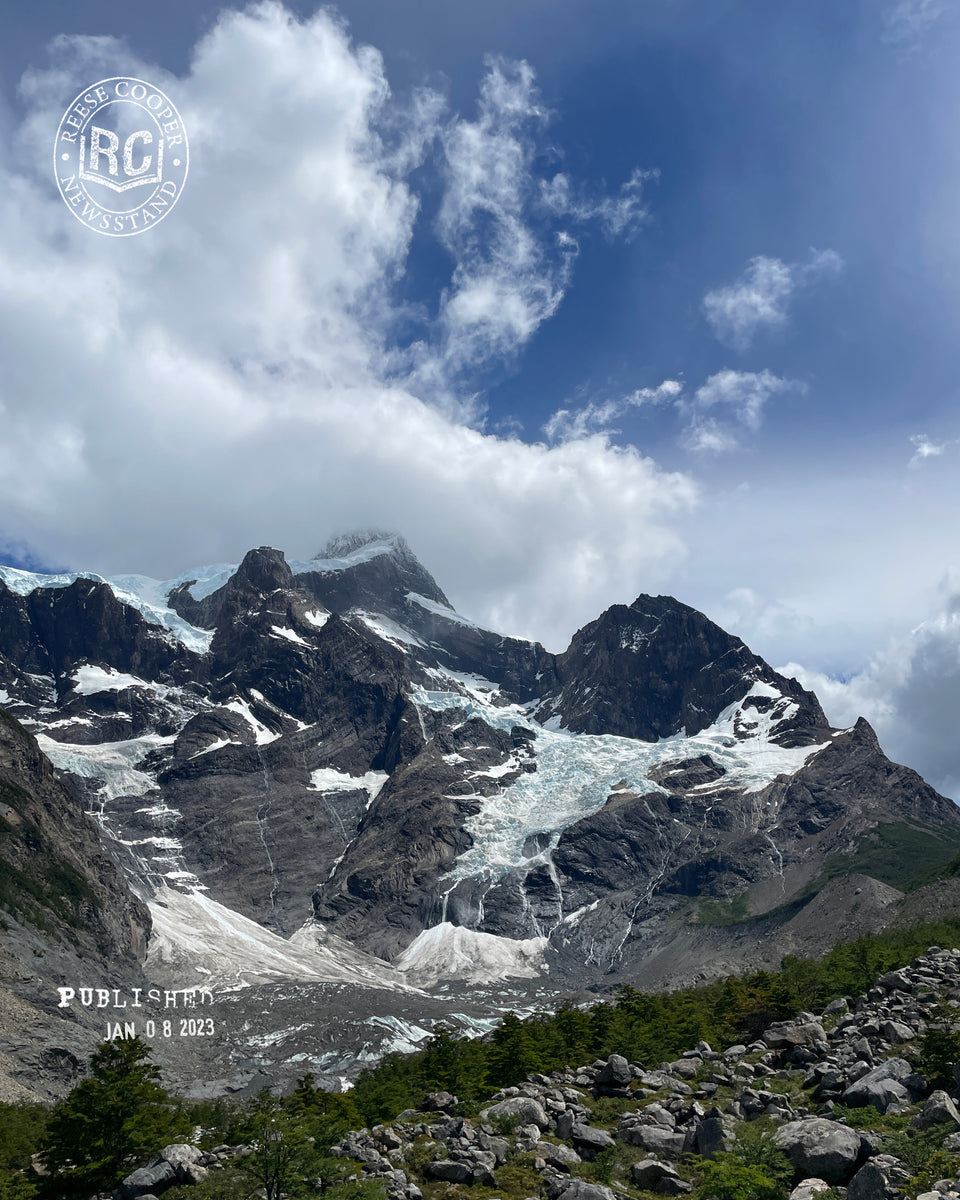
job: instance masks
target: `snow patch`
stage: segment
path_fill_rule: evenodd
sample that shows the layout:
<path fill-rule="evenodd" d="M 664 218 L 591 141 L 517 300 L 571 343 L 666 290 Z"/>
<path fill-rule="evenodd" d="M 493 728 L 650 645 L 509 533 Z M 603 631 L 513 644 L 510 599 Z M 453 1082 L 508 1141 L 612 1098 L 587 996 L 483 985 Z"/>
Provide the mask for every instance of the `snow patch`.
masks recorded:
<path fill-rule="evenodd" d="M 393 535 L 386 537 L 376 538 L 341 555 L 329 557 L 319 557 L 303 562 L 289 562 L 292 573 L 296 575 L 311 572 L 330 573 L 346 570 L 385 554 L 389 554 L 398 549 L 399 535 Z"/>
<path fill-rule="evenodd" d="M 144 576 L 130 575 L 107 577 L 85 572 L 73 572 L 57 574 L 42 574 L 23 571 L 9 566 L 0 566 L 0 577 L 10 590 L 20 595 L 27 595 L 38 589 L 66 588 L 82 577 L 96 583 L 105 583 L 111 588 L 118 601 L 137 610 L 147 623 L 161 627 L 188 649 L 201 654 L 208 653 L 214 632 L 195 628 L 167 606 L 166 597 L 178 581 L 160 582 Z"/>
<path fill-rule="evenodd" d="M 322 792 L 352 791 L 361 790 L 367 791 L 372 802 L 389 778 L 388 774 L 384 772 L 370 771 L 362 776 L 353 776 L 338 771 L 332 768 L 321 768 L 311 772 L 310 782 L 308 786 Z"/>
<path fill-rule="evenodd" d="M 98 794 L 104 802 L 126 795 L 143 795 L 157 787 L 150 775 L 137 769 L 138 765 L 152 749 L 174 744 L 176 736 L 147 735 L 123 741 L 90 745 L 58 742 L 39 732 L 36 736 L 40 748 L 57 769 L 86 778 L 103 781 Z"/>
<path fill-rule="evenodd" d="M 321 612 L 318 610 L 312 610 L 303 614 L 303 619 L 310 624 L 319 629 L 323 628 L 326 623 L 332 614 L 328 612 Z"/>
<path fill-rule="evenodd" d="M 535 978 L 545 971 L 543 953 L 549 941 L 545 937 L 517 940 L 468 929 L 445 922 L 420 933 L 395 962 L 394 966 L 424 986 L 431 986 L 444 979 L 454 979 L 461 983 L 485 983 L 499 981 L 506 977 Z"/>
<path fill-rule="evenodd" d="M 451 608 L 414 592 L 407 592 L 405 598 L 408 602 L 412 602 L 421 608 L 431 613 L 442 617 L 452 622 L 472 628 L 479 628 L 475 623 L 461 616 Z"/>
<path fill-rule="evenodd" d="M 349 611 L 348 616 L 358 619 L 377 636 L 405 652 L 408 646 L 424 646 L 422 640 L 399 624 L 380 614 L 374 614 L 358 609 Z"/>
<path fill-rule="evenodd" d="M 124 690 L 131 687 L 149 688 L 165 692 L 170 689 L 148 682 L 138 677 L 122 673 L 112 668 L 105 669 L 97 666 L 86 665 L 77 669 L 71 677 L 74 682 L 74 690 L 81 695 L 90 695 L 109 690 Z"/>
<path fill-rule="evenodd" d="M 149 903 L 153 924 L 146 965 L 147 974 L 167 986 L 181 987 L 199 983 L 216 990 L 233 990 L 262 983 L 296 980 L 338 982 L 410 993 L 412 989 L 387 963 L 356 949 L 348 941 L 326 932 L 318 923 L 310 922 L 287 940 L 205 895 L 161 888 Z"/>
<path fill-rule="evenodd" d="M 265 745 L 277 740 L 282 735 L 271 730 L 257 720 L 250 709 L 249 703 L 244 700 L 235 699 L 227 703 L 224 707 L 241 715 L 254 730 L 256 745 Z"/>
<path fill-rule="evenodd" d="M 311 649 L 310 643 L 301 637 L 292 629 L 275 625 L 271 625 L 272 632 L 271 636 L 279 637 L 290 641 L 296 644 Z"/>

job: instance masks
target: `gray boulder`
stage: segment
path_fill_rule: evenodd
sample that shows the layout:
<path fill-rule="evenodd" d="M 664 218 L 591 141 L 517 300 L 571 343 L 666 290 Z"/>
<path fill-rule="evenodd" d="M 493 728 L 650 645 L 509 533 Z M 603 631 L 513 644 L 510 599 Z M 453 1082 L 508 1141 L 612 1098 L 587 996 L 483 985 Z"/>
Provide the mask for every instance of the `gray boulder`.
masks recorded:
<path fill-rule="evenodd" d="M 581 1124 L 574 1124 L 570 1135 L 575 1149 L 589 1161 L 598 1153 L 616 1144 L 614 1138 L 605 1131 Z"/>
<path fill-rule="evenodd" d="M 950 1096 L 945 1091 L 935 1090 L 926 1101 L 922 1110 L 912 1122 L 913 1126 L 919 1129 L 925 1129 L 935 1125 L 950 1126 L 949 1132 L 960 1130 L 960 1113 Z"/>
<path fill-rule="evenodd" d="M 632 1078 L 632 1074 L 627 1058 L 615 1054 L 610 1056 L 607 1062 L 596 1077 L 597 1086 L 623 1088 L 628 1086 Z"/>
<path fill-rule="evenodd" d="M 610 1188 L 602 1185 L 590 1183 L 580 1179 L 563 1180 L 563 1190 L 558 1193 L 557 1200 L 616 1200 L 615 1194 Z"/>
<path fill-rule="evenodd" d="M 176 1172 L 169 1162 L 161 1160 L 148 1166 L 138 1169 L 125 1178 L 118 1189 L 123 1200 L 130 1200 L 163 1191 L 177 1182 Z"/>
<path fill-rule="evenodd" d="M 793 1190 L 790 1195 L 789 1200 L 813 1200 L 817 1193 L 828 1190 L 829 1186 L 824 1180 L 817 1178 L 809 1178 L 801 1181 Z"/>
<path fill-rule="evenodd" d="M 563 1144 L 554 1146 L 549 1144 L 546 1154 L 547 1163 L 559 1170 L 569 1173 L 572 1167 L 582 1161 L 581 1157 L 576 1151 Z"/>
<path fill-rule="evenodd" d="M 866 1162 L 848 1183 L 847 1200 L 892 1200 L 911 1176 L 899 1161 L 888 1155 L 880 1155 Z"/>
<path fill-rule="evenodd" d="M 818 1177 L 832 1184 L 845 1183 L 852 1174 L 860 1152 L 860 1137 L 855 1131 L 841 1124 L 822 1118 L 810 1118 L 791 1122 L 778 1129 L 773 1142 L 786 1153 L 799 1178 Z"/>
<path fill-rule="evenodd" d="M 669 1159 L 679 1159 L 686 1150 L 686 1136 L 682 1131 L 672 1130 L 659 1125 L 641 1125 L 626 1128 L 621 1132 L 622 1139 L 628 1144 L 641 1146 L 652 1154 Z"/>
<path fill-rule="evenodd" d="M 202 1182 L 208 1175 L 210 1171 L 203 1165 L 204 1153 L 197 1148 L 188 1144 L 172 1144 L 163 1148 L 160 1154 L 161 1159 L 166 1162 L 173 1168 L 178 1182 L 190 1185 L 196 1185 Z"/>
<path fill-rule="evenodd" d="M 763 1042 L 771 1049 L 792 1049 L 798 1047 L 812 1048 L 818 1044 L 826 1041 L 826 1033 L 822 1025 L 816 1019 L 806 1021 L 789 1021 L 773 1023 L 762 1035 Z"/>
<path fill-rule="evenodd" d="M 681 1195 L 692 1191 L 692 1185 L 682 1180 L 674 1168 L 657 1160 L 648 1158 L 634 1164 L 631 1169 L 631 1176 L 634 1183 L 642 1189 L 666 1195 Z"/>
<path fill-rule="evenodd" d="M 426 1165 L 425 1172 L 428 1178 L 450 1183 L 465 1184 L 473 1182 L 473 1168 L 466 1163 L 449 1160 L 439 1160 Z"/>
<path fill-rule="evenodd" d="M 909 1100 L 909 1092 L 904 1082 L 913 1074 L 910 1064 L 901 1058 L 894 1057 L 887 1060 L 865 1074 L 849 1086 L 843 1093 L 842 1097 L 844 1104 L 853 1107 L 873 1106 L 883 1113 L 893 1104 L 901 1103 Z"/>
<path fill-rule="evenodd" d="M 729 1136 L 721 1118 L 715 1117 L 705 1118 L 697 1127 L 696 1138 L 697 1154 L 706 1159 L 713 1159 L 716 1155 L 729 1149 Z"/>
<path fill-rule="evenodd" d="M 536 1100 L 530 1097 L 520 1096 L 514 1096 L 499 1102 L 481 1112 L 481 1116 L 484 1121 L 494 1120 L 499 1117 L 515 1117 L 520 1125 L 535 1124 L 542 1130 L 550 1127 L 550 1121 L 543 1106 Z"/>

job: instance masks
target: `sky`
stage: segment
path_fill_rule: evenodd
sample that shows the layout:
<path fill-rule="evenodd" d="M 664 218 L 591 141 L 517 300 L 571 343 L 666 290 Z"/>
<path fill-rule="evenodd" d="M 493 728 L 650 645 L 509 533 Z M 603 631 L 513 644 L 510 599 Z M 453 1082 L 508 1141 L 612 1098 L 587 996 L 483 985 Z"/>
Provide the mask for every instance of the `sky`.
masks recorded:
<path fill-rule="evenodd" d="M 7 20 L 0 66 L 0 559 L 17 565 L 171 577 L 198 563 L 234 561 L 260 543 L 308 558 L 334 533 L 366 526 L 401 531 L 461 612 L 504 632 L 537 638 L 554 651 L 608 605 L 666 592 L 696 607 L 817 692 L 835 724 L 867 716 L 888 753 L 960 800 L 960 417 L 960 80 L 958 0 L 784 0 L 490 0 L 346 0 L 326 8 L 296 1 L 227 7 L 177 0 L 159 6 L 38 0 Z M 175 101 L 190 136 L 190 170 L 182 197 L 162 223 L 136 237 L 105 238 L 74 219 L 56 190 L 51 149 L 60 119 L 75 96 L 95 81 L 124 73 L 148 80 Z"/>

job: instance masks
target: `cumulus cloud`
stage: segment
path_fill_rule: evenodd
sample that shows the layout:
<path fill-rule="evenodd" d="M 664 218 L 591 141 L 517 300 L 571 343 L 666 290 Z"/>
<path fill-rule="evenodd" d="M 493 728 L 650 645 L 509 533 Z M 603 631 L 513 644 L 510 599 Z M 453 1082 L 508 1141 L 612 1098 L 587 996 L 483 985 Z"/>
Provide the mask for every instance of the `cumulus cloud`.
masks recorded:
<path fill-rule="evenodd" d="M 803 391 L 806 387 L 799 381 L 781 378 L 766 370 L 759 372 L 743 372 L 727 368 L 709 377 L 695 393 L 691 402 L 684 402 L 683 406 L 690 416 L 683 440 L 689 449 L 700 452 L 723 452 L 736 448 L 739 443 L 733 428 L 713 415 L 711 410 L 720 409 L 728 414 L 737 425 L 755 432 L 761 427 L 764 407 L 772 396 L 790 391 Z"/>
<path fill-rule="evenodd" d="M 893 760 L 910 766 L 942 793 L 960 802 L 960 753 L 957 736 L 957 714 L 960 710 L 960 591 L 950 591 L 940 611 L 904 637 L 894 639 L 860 672 L 844 680 L 791 663 L 779 669 L 816 692 L 831 723 L 847 728 L 862 714 L 875 728 L 885 751 Z"/>
<path fill-rule="evenodd" d="M 840 270 L 843 260 L 832 250 L 822 252 L 812 251 L 808 262 L 787 264 L 776 258 L 757 256 L 750 260 L 742 274 L 734 283 L 707 293 L 703 302 L 704 313 L 716 336 L 723 343 L 739 350 L 747 350 L 760 329 L 782 327 L 788 319 L 789 304 L 796 291 Z"/>
<path fill-rule="evenodd" d="M 109 38 L 60 38 L 50 67 L 22 81 L 30 117 L 0 157 L 0 387 L 4 429 L 0 452 L 0 537 L 9 546 L 61 565 L 168 576 L 199 562 L 234 559 L 252 544 L 271 543 L 304 557 L 340 528 L 374 524 L 400 528 L 455 599 L 473 616 L 510 631 L 563 640 L 573 625 L 663 579 L 684 553 L 672 522 L 697 501 L 693 481 L 599 435 L 540 446 L 478 429 L 470 399 L 477 372 L 516 353 L 559 305 L 573 265 L 572 237 L 545 216 L 533 149 L 546 121 L 529 66 L 490 62 L 473 119 L 448 113 L 441 97 L 422 91 L 404 105 L 392 96 L 378 52 L 352 43 L 344 27 L 325 10 L 300 21 L 278 3 L 225 13 L 195 49 L 189 76 L 174 79 Z M 183 199 L 162 225 L 137 238 L 109 239 L 83 228 L 65 209 L 49 177 L 50 145 L 63 108 L 85 82 L 119 73 L 139 74 L 170 92 L 182 110 L 191 138 L 191 171 Z M 450 277 L 431 318 L 409 302 L 402 288 L 413 232 L 426 219 L 410 174 L 419 163 L 442 194 L 434 232 L 450 256 Z M 397 332 L 418 325 L 412 348 Z"/>

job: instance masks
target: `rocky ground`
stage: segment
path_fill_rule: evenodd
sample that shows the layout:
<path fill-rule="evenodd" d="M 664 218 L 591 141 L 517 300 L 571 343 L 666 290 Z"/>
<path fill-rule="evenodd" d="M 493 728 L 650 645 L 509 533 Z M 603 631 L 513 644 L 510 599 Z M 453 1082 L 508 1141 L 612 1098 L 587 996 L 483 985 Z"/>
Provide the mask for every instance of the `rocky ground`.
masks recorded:
<path fill-rule="evenodd" d="M 547 1075 L 532 1074 L 522 1085 L 503 1089 L 472 1119 L 460 1114 L 456 1097 L 443 1092 L 427 1096 L 419 1109 L 403 1111 L 393 1122 L 350 1133 L 332 1150 L 334 1156 L 355 1162 L 359 1178 L 379 1182 L 389 1200 L 542 1196 L 549 1200 L 623 1200 L 644 1194 L 710 1196 L 704 1185 L 705 1164 L 738 1147 L 772 1145 L 785 1153 L 793 1172 L 791 1200 L 808 1200 L 818 1192 L 851 1200 L 953 1200 L 960 1195 L 960 1063 L 954 1064 L 951 1091 L 940 1089 L 919 1068 L 919 1038 L 930 1028 L 952 1029 L 960 1013 L 960 949 L 931 948 L 906 968 L 884 974 L 865 996 L 834 1001 L 820 1014 L 801 1012 L 796 1019 L 771 1025 L 757 1042 L 714 1050 L 703 1040 L 672 1063 L 642 1064 L 617 1056 Z M 133 1200 L 190 1178 L 180 1147 L 124 1183 L 120 1200 Z M 195 1183 L 226 1164 L 239 1148 L 221 1147 L 193 1159 Z"/>

